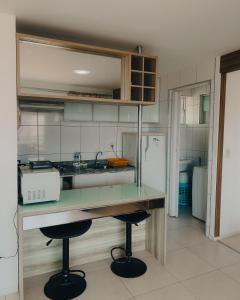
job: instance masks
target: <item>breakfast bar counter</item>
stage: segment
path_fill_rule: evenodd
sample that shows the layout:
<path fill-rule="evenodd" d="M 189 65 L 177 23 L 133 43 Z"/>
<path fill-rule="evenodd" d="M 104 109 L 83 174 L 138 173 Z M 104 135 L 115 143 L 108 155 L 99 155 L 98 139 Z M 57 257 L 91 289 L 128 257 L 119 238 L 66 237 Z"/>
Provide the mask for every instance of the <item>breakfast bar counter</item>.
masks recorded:
<path fill-rule="evenodd" d="M 95 187 L 61 191 L 60 200 L 55 202 L 49 202 L 24 205 L 19 205 L 18 210 L 18 224 L 19 246 L 19 286 L 20 300 L 24 300 L 23 269 L 23 237 L 24 231 L 34 229 L 56 225 L 65 224 L 82 220 L 94 219 L 113 216 L 130 213 L 140 210 L 147 210 L 151 211 L 151 218 L 147 219 L 146 230 L 146 249 L 150 252 L 163 264 L 165 263 L 166 242 L 165 241 L 166 235 L 165 233 L 166 229 L 165 194 L 161 192 L 144 185 L 139 187 L 134 184 L 123 184 L 117 185 L 99 187 Z"/>

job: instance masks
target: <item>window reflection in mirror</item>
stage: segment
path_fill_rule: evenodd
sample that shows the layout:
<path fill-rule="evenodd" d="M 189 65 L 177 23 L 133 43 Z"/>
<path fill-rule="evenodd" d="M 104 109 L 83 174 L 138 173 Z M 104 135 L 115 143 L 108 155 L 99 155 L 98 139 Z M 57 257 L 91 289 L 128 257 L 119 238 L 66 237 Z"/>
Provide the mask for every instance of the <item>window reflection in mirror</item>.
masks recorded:
<path fill-rule="evenodd" d="M 21 92 L 26 92 L 39 95 L 47 95 L 45 94 L 60 96 L 77 96 L 91 99 L 95 98 L 114 99 L 121 99 L 121 58 L 105 56 L 101 54 L 74 51 L 69 49 L 24 41 L 20 41 L 20 80 Z"/>

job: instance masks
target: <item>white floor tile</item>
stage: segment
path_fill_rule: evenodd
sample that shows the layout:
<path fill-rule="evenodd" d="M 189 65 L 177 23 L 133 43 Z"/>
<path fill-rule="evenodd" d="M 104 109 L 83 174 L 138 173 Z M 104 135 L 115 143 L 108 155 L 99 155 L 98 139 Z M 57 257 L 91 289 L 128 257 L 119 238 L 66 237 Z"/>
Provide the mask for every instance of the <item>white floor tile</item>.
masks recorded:
<path fill-rule="evenodd" d="M 232 278 L 240 283 L 240 263 L 237 264 L 223 268 L 220 270 Z"/>
<path fill-rule="evenodd" d="M 227 238 L 221 240 L 220 242 L 229 247 L 240 253 L 240 235 L 237 235 Z"/>
<path fill-rule="evenodd" d="M 186 247 L 198 244 L 206 240 L 208 240 L 204 235 L 202 231 L 196 229 L 191 226 L 185 226 L 174 230 L 170 230 L 168 233 L 168 236 L 174 239 L 180 244 L 185 247 Z"/>
<path fill-rule="evenodd" d="M 156 259 L 155 259 L 151 257 L 144 259 L 144 261 L 147 265 L 148 269 L 146 273 L 142 276 L 137 278 L 131 279 L 129 279 L 121 278 L 122 281 L 131 293 L 134 296 L 146 293 L 155 289 L 167 286 L 176 282 L 176 280 L 166 269 L 166 268 L 159 264 Z"/>
<path fill-rule="evenodd" d="M 240 300 L 240 285 L 236 282 L 221 272 L 219 271 L 214 271 L 196 278 L 188 280 L 183 282 L 183 285 L 194 295 L 199 299 L 204 300 Z"/>
<path fill-rule="evenodd" d="M 189 291 L 180 284 L 175 284 L 164 288 L 155 290 L 149 293 L 138 296 L 135 297 L 136 300 L 192 300 L 197 299 L 192 295 L 191 295 Z"/>
<path fill-rule="evenodd" d="M 179 280 L 183 280 L 186 279 L 205 273 L 212 271 L 214 268 L 198 257 L 190 252 L 190 251 L 186 249 L 181 250 L 169 252 L 167 255 L 167 258 L 166 269 Z"/>
<path fill-rule="evenodd" d="M 182 245 L 173 238 L 171 236 L 167 236 L 167 252 L 172 251 L 180 250 L 181 249 L 185 247 Z"/>
<path fill-rule="evenodd" d="M 113 274 L 110 269 L 101 270 L 93 272 L 86 274 L 87 288 L 85 292 L 79 297 L 76 299 L 83 300 L 97 300 L 95 299 L 102 300 L 110 299 L 119 300 L 123 300 L 131 298 L 132 296 L 118 277 Z"/>
<path fill-rule="evenodd" d="M 240 262 L 240 254 L 239 254 L 228 248 L 216 242 L 211 241 L 209 240 L 210 241 L 205 241 L 195 246 L 188 248 L 191 252 L 207 262 L 212 266 L 218 268 L 230 265 L 235 263 Z"/>

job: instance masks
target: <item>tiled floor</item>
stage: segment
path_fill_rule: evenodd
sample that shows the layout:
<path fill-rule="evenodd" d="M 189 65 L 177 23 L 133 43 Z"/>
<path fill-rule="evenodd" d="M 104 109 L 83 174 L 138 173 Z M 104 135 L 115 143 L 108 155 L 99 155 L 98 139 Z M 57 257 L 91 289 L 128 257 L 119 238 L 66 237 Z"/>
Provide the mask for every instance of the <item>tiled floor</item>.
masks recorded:
<path fill-rule="evenodd" d="M 238 234 L 239 235 L 230 236 L 232 237 L 225 238 L 220 241 L 221 243 L 236 251 L 240 253 L 240 235 Z"/>
<path fill-rule="evenodd" d="M 204 237 L 204 224 L 193 218 L 187 213 L 183 212 L 178 219 L 168 218 L 168 235 L 167 262 L 166 266 L 162 266 L 147 252 L 134 254 L 146 262 L 148 266 L 148 272 L 143 276 L 136 279 L 123 279 L 116 276 L 109 270 L 110 260 L 103 261 L 86 265 L 81 267 L 86 273 L 88 288 L 78 299 L 87 300 L 176 300 L 192 300 L 196 299 L 207 300 L 240 300 L 240 254 L 219 243 L 213 242 Z M 45 275 L 26 280 L 26 300 L 41 300 L 48 299 L 42 294 L 43 287 L 49 275 Z"/>

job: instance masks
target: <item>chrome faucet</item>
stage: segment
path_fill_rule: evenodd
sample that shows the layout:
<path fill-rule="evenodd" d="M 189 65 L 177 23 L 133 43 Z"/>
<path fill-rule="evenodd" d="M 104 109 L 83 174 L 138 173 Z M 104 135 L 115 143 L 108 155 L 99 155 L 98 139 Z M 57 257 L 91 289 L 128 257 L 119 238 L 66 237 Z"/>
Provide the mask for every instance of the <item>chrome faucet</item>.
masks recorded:
<path fill-rule="evenodd" d="M 74 155 L 73 159 L 74 158 L 73 166 L 77 168 L 79 168 L 81 163 L 81 152 L 75 152 Z"/>
<path fill-rule="evenodd" d="M 95 161 L 95 167 L 97 164 L 98 160 L 98 156 L 103 154 L 102 151 L 98 151 L 96 154 Z"/>

